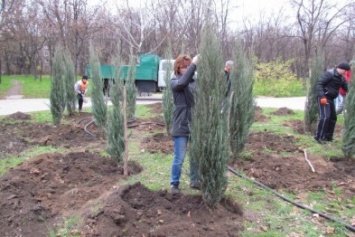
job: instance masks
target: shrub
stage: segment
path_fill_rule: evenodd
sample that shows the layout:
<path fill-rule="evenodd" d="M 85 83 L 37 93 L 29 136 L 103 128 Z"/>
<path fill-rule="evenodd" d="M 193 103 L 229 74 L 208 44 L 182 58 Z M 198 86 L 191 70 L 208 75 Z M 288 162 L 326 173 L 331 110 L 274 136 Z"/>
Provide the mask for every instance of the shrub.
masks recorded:
<path fill-rule="evenodd" d="M 216 32 L 211 27 L 207 27 L 202 38 L 200 51 L 202 56 L 198 65 L 198 73 L 196 97 L 196 103 L 191 125 L 190 166 L 199 166 L 201 190 L 204 201 L 209 207 L 216 207 L 225 192 L 227 185 L 227 175 L 226 177 L 228 143 L 226 113 L 221 113 L 221 106 L 224 98 L 226 86 L 223 79 L 223 61 L 221 53 L 221 49 Z"/>
<path fill-rule="evenodd" d="M 92 72 L 92 86 L 91 88 L 92 110 L 95 120 L 96 124 L 101 128 L 104 133 L 106 132 L 107 114 L 107 107 L 104 100 L 103 87 L 103 85 L 100 74 L 100 63 L 97 55 L 92 47 L 90 47 L 90 65 Z"/>
<path fill-rule="evenodd" d="M 318 55 L 320 56 L 315 57 L 312 63 L 312 66 L 310 78 L 310 84 L 307 95 L 304 116 L 305 132 L 314 133 L 316 129 L 318 118 L 318 113 L 317 92 L 317 84 L 319 77 L 323 74 L 324 56 L 322 55 Z"/>
<path fill-rule="evenodd" d="M 173 70 L 172 65 L 169 63 L 166 69 L 166 74 L 164 79 L 165 81 L 165 85 L 166 85 L 163 91 L 163 98 L 162 96 L 163 103 L 163 107 L 164 119 L 166 126 L 166 131 L 168 135 L 171 133 L 172 121 L 172 117 L 174 109 L 173 96 L 170 85 L 171 74 Z M 171 59 L 171 52 L 167 53 L 165 58 Z"/>
<path fill-rule="evenodd" d="M 352 73 L 352 82 L 349 86 L 349 90 L 346 96 L 345 107 L 346 109 L 344 115 L 344 125 L 343 144 L 343 148 L 342 148 L 344 156 L 349 159 L 353 157 L 354 157 L 355 151 L 355 82 L 355 73 Z M 353 72 L 355 72 L 355 68 L 353 64 L 352 71 Z"/>
<path fill-rule="evenodd" d="M 229 120 L 229 137 L 231 150 L 234 156 L 238 156 L 244 149 L 245 143 L 249 133 L 249 130 L 254 121 L 255 103 L 253 96 L 253 64 L 252 62 L 243 51 L 241 44 L 238 43 L 236 49 L 234 53 L 234 68 L 230 76 L 232 93 L 231 96 L 232 100 L 231 100 Z"/>
<path fill-rule="evenodd" d="M 256 65 L 256 69 L 254 77 L 255 81 L 254 90 L 254 95 L 273 96 L 278 97 L 299 96 L 303 96 L 305 93 L 301 81 L 297 79 L 296 74 L 292 73 L 290 66 L 293 60 L 289 60 L 283 63 L 278 60 L 276 61 L 272 61 L 268 63 L 260 63 Z"/>
<path fill-rule="evenodd" d="M 58 47 L 55 52 L 53 60 L 52 73 L 51 83 L 50 102 L 50 108 L 54 125 L 56 125 L 60 124 L 63 112 L 65 108 L 65 89 L 64 82 L 65 72 L 65 68 L 63 50 L 62 48 Z"/>
<path fill-rule="evenodd" d="M 127 77 L 125 85 L 126 86 L 127 106 L 127 117 L 128 119 L 132 119 L 135 118 L 136 105 L 136 101 L 137 91 L 135 84 L 135 63 L 133 55 L 131 55 L 130 58 L 129 69 L 128 67 Z"/>
<path fill-rule="evenodd" d="M 68 50 L 64 50 L 64 61 L 66 70 L 65 71 L 65 88 L 66 108 L 67 110 L 69 115 L 72 115 L 75 111 L 76 97 L 77 99 L 76 94 L 74 89 L 74 85 L 76 81 L 76 77 L 74 68 L 74 64 L 72 59 Z"/>
<path fill-rule="evenodd" d="M 125 150 L 124 129 L 124 121 L 122 107 L 120 102 L 121 100 L 122 87 L 123 87 L 119 76 L 120 74 L 119 70 L 120 66 L 119 60 L 116 60 L 115 67 L 115 74 L 114 78 L 116 83 L 110 85 L 111 90 L 110 91 L 111 98 L 112 104 L 112 111 L 109 112 L 107 133 L 108 139 L 108 151 L 112 158 L 118 162 L 122 162 Z"/>

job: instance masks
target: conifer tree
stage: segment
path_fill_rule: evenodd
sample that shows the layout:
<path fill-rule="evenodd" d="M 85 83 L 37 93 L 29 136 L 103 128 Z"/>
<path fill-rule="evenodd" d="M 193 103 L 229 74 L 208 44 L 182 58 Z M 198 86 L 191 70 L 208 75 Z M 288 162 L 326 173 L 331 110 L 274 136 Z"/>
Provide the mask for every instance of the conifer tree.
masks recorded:
<path fill-rule="evenodd" d="M 304 128 L 305 132 L 312 133 L 314 133 L 316 129 L 318 118 L 318 109 L 317 96 L 318 98 L 317 91 L 317 83 L 319 78 L 323 73 L 324 61 L 324 57 L 322 53 L 321 53 L 312 60 L 312 64 L 310 78 L 310 84 L 307 95 L 305 107 L 304 120 Z"/>
<path fill-rule="evenodd" d="M 72 115 L 75 111 L 76 98 L 76 94 L 74 89 L 74 85 L 76 81 L 76 79 L 73 61 L 68 50 L 64 50 L 64 55 L 65 69 L 66 67 L 65 74 L 65 88 L 66 108 L 67 110 L 69 115 Z"/>
<path fill-rule="evenodd" d="M 135 118 L 136 102 L 137 90 L 135 84 L 135 61 L 133 55 L 130 56 L 130 60 L 125 86 L 126 84 L 127 102 L 127 117 L 128 119 L 132 119 Z"/>
<path fill-rule="evenodd" d="M 233 69 L 230 75 L 231 87 L 230 101 L 229 122 L 230 148 L 235 158 L 243 151 L 249 132 L 250 127 L 254 121 L 255 103 L 252 91 L 253 89 L 253 63 L 243 50 L 241 43 L 237 42 L 234 54 L 234 62 Z"/>
<path fill-rule="evenodd" d="M 342 148 L 344 156 L 348 159 L 354 158 L 355 150 L 355 72 L 355 66 L 353 63 L 351 68 L 352 74 L 351 83 L 349 83 L 349 89 L 345 98 L 345 102 L 344 123 L 343 144 L 343 148 Z"/>
<path fill-rule="evenodd" d="M 115 67 L 115 72 L 114 77 L 115 83 L 110 85 L 111 90 L 110 91 L 111 98 L 112 104 L 112 110 L 108 114 L 108 127 L 107 131 L 108 141 L 108 151 L 112 158 L 118 162 L 122 162 L 125 149 L 124 138 L 124 121 L 123 116 L 122 107 L 120 102 L 122 97 L 122 90 L 123 84 L 120 77 L 120 65 L 121 63 L 119 58 L 117 58 L 114 63 Z"/>
<path fill-rule="evenodd" d="M 92 85 L 91 90 L 92 110 L 95 120 L 96 124 L 101 128 L 104 133 L 106 133 L 107 115 L 107 107 L 105 103 L 103 91 L 103 84 L 100 73 L 100 62 L 98 57 L 91 45 L 90 50 L 90 66 L 92 74 Z"/>
<path fill-rule="evenodd" d="M 221 199 L 227 187 L 226 166 L 228 145 L 227 140 L 228 137 L 226 117 L 225 113 L 221 113 L 221 106 L 226 86 L 223 80 L 223 61 L 221 53 L 221 47 L 215 29 L 210 24 L 205 28 L 200 49 L 201 57 L 198 64 L 198 68 L 197 89 L 195 97 L 196 102 L 192 119 L 191 128 L 190 166 L 199 166 L 200 181 L 200 185 L 204 202 L 210 207 L 216 207 Z"/>
<path fill-rule="evenodd" d="M 170 85 L 171 75 L 173 70 L 173 66 L 170 62 L 165 66 L 166 72 L 164 80 L 165 82 L 165 87 L 163 91 L 163 108 L 164 118 L 166 126 L 166 131 L 169 136 L 171 134 L 172 120 L 174 108 L 173 98 L 173 94 Z M 165 54 L 165 58 L 169 59 L 172 57 L 171 54 L 171 50 Z"/>
<path fill-rule="evenodd" d="M 58 47 L 55 52 L 53 60 L 52 73 L 51 81 L 50 104 L 50 108 L 52 116 L 53 123 L 54 125 L 58 125 L 60 124 L 65 107 L 65 89 L 64 82 L 65 72 L 65 68 L 63 50 L 61 47 Z"/>

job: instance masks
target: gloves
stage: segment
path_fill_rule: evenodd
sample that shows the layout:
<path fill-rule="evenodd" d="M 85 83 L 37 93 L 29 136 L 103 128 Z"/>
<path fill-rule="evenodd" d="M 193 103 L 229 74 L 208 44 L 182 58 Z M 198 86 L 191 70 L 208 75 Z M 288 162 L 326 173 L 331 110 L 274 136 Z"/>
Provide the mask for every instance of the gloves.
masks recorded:
<path fill-rule="evenodd" d="M 321 105 L 326 105 L 328 103 L 326 97 L 322 97 L 320 100 Z"/>
<path fill-rule="evenodd" d="M 192 60 L 192 64 L 193 62 L 196 66 L 198 64 L 199 58 L 199 54 L 195 56 L 194 56 Z"/>

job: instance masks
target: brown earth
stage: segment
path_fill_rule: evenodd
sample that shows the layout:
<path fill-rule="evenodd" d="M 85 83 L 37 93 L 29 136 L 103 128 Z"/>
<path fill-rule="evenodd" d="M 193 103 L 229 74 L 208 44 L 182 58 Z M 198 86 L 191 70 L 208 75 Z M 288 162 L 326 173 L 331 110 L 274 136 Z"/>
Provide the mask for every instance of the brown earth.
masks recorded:
<path fill-rule="evenodd" d="M 139 183 L 128 186 L 117 186 L 118 181 L 124 179 L 122 165 L 100 155 L 99 151 L 106 149 L 106 143 L 93 123 L 91 114 L 79 113 L 64 119 L 69 122 L 58 126 L 32 123 L 30 115 L 17 113 L 6 117 L 0 121 L 0 160 L 11 155 L 16 157 L 22 152 L 34 146 L 53 146 L 67 150 L 66 154 L 52 153 L 44 154 L 23 163 L 0 177 L 0 229 L 4 236 L 48 236 L 49 231 L 63 225 L 65 218 L 78 213 L 83 217 L 83 222 L 70 234 L 80 236 L 240 236 L 243 221 L 242 206 L 228 199 L 223 199 L 216 210 L 211 210 L 204 205 L 200 195 L 173 195 L 167 190 L 155 192 L 149 190 Z M 346 161 L 339 156 L 328 160 L 316 155 L 307 154 L 307 149 L 295 145 L 297 138 L 292 135 L 278 135 L 266 130 L 262 132 L 253 132 L 249 135 L 245 150 L 251 154 L 249 158 L 238 160 L 231 165 L 232 168 L 242 171 L 247 175 L 277 190 L 287 190 L 298 194 L 311 190 L 325 190 L 331 193 L 331 184 L 337 182 L 338 188 L 344 190 L 347 198 L 355 195 L 355 178 L 354 162 Z M 131 139 L 141 140 L 141 149 L 152 153 L 159 152 L 170 154 L 174 151 L 171 137 L 166 135 L 164 123 L 161 117 L 162 111 L 161 104 L 150 105 L 152 111 L 157 114 L 156 118 L 143 120 L 139 119 L 130 123 Z M 284 124 L 293 128 L 296 132 L 301 131 L 302 121 L 292 121 Z M 141 169 L 138 164 L 130 163 L 129 170 L 131 175 L 138 173 Z M 268 119 L 259 107 L 257 119 Z M 305 160 L 305 153 L 315 168 L 314 173 Z M 266 154 L 263 150 L 271 151 Z M 285 113 L 280 110 L 280 115 Z"/>

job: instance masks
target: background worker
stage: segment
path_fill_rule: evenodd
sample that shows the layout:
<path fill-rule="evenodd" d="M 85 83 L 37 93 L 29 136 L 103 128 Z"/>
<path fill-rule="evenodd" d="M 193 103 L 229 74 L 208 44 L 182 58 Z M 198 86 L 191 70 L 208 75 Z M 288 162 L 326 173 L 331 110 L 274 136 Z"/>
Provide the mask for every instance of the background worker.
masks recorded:
<path fill-rule="evenodd" d="M 87 91 L 89 82 L 88 81 L 88 77 L 85 75 L 83 75 L 81 80 L 77 81 L 74 86 L 75 91 L 77 94 L 79 108 L 79 112 L 83 111 L 82 110 L 83 103 L 84 101 L 84 97 Z"/>
<path fill-rule="evenodd" d="M 224 71 L 224 78 L 226 82 L 227 88 L 225 95 L 227 97 L 229 96 L 231 85 L 230 77 L 230 73 L 233 67 L 233 61 L 229 60 L 227 62 L 226 60 Z"/>
<path fill-rule="evenodd" d="M 348 89 L 348 85 L 344 77 L 346 71 L 350 70 L 350 65 L 344 62 L 339 64 L 336 68 L 326 71 L 318 80 L 317 86 L 318 106 L 318 112 L 319 120 L 316 133 L 314 137 L 315 140 L 320 143 L 324 143 L 333 140 L 333 136 L 335 125 L 336 125 L 337 117 L 335 109 L 334 100 L 338 95 L 340 88 L 343 88 L 347 93 Z"/>
<path fill-rule="evenodd" d="M 342 88 L 339 89 L 339 94 L 337 98 L 336 99 L 336 113 L 337 115 L 342 113 L 344 109 L 345 100 L 347 92 Z M 348 82 L 348 85 L 351 81 L 351 69 L 349 70 L 347 70 L 344 75 L 345 80 Z M 350 65 L 351 67 L 351 62 Z"/>

